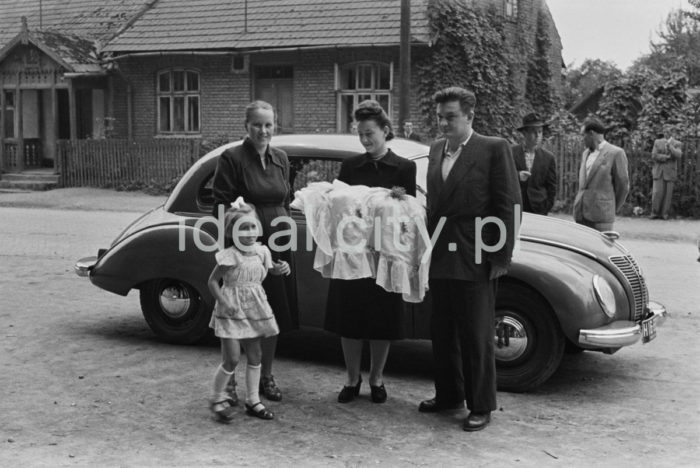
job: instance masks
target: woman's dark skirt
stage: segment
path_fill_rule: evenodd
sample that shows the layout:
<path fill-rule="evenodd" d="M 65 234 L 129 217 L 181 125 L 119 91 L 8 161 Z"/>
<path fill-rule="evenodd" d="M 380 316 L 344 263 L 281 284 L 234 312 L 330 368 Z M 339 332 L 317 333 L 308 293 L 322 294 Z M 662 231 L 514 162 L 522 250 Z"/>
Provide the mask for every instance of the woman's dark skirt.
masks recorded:
<path fill-rule="evenodd" d="M 408 309 L 402 299 L 401 294 L 388 292 L 375 284 L 373 277 L 354 280 L 344 280 L 334 279 L 330 281 L 324 328 L 345 338 L 360 339 L 391 340 L 403 339 L 405 335 L 405 323 Z"/>

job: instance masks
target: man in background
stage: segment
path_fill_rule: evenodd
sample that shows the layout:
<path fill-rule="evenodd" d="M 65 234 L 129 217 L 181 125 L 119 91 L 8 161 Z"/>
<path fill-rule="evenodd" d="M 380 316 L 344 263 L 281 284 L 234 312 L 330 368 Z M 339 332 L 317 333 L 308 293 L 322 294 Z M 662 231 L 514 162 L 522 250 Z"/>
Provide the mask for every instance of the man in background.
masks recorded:
<path fill-rule="evenodd" d="M 585 147 L 579 173 L 579 188 L 573 205 L 574 221 L 600 231 L 612 231 L 616 213 L 623 205 L 629 191 L 628 160 L 623 149 L 604 140 L 606 128 L 600 120 L 594 117 L 589 117 L 584 122 L 581 131 Z"/>
<path fill-rule="evenodd" d="M 524 139 L 522 144 L 512 146 L 511 150 L 518 173 L 520 185 L 523 211 L 543 215 L 547 215 L 554 205 L 557 187 L 556 157 L 550 152 L 541 147 L 544 123 L 537 114 L 531 113 L 524 116 L 521 127 L 516 130 L 522 133 Z"/>
<path fill-rule="evenodd" d="M 681 155 L 681 142 L 672 137 L 672 126 L 668 125 L 664 125 L 663 137 L 657 139 L 654 143 L 651 156 L 653 161 L 652 172 L 653 181 L 652 194 L 652 206 L 651 219 L 668 219 L 670 210 L 675 180 L 677 179 L 677 162 Z"/>
<path fill-rule="evenodd" d="M 414 141 L 421 142 L 422 140 L 420 136 L 416 133 L 414 131 L 412 122 L 406 121 L 405 123 L 404 121 L 403 132 L 403 137 Z"/>

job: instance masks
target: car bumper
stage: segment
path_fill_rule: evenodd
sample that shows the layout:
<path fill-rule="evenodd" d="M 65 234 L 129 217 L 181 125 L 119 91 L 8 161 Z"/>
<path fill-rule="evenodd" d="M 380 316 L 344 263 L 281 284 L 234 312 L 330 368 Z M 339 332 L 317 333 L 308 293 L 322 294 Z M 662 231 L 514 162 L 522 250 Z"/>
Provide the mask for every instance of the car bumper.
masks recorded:
<path fill-rule="evenodd" d="M 79 276 L 84 277 L 89 277 L 90 271 L 97 262 L 97 256 L 89 256 L 91 257 L 86 257 L 79 260 L 75 263 L 74 268 L 75 273 Z"/>
<path fill-rule="evenodd" d="M 593 329 L 582 329 L 579 333 L 579 344 L 587 346 L 592 346 L 606 348 L 618 348 L 634 344 L 643 337 L 642 324 L 630 321 L 616 321 L 604 326 Z M 651 321 L 654 329 L 664 323 L 668 315 L 666 308 L 661 304 L 654 302 L 650 302 L 648 306 L 649 312 L 645 321 Z"/>

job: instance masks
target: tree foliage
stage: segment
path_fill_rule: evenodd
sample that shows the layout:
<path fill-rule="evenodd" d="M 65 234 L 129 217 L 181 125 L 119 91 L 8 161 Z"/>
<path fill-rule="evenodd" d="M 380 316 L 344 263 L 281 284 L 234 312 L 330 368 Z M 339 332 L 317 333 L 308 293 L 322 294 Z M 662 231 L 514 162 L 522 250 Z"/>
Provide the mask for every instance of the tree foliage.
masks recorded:
<path fill-rule="evenodd" d="M 650 44 L 650 53 L 636 60 L 632 67 L 633 72 L 645 67 L 651 69 L 658 74 L 662 75 L 670 73 L 685 73 L 691 86 L 700 86 L 700 21 L 689 16 L 683 10 L 673 10 L 667 17 L 659 32 L 659 40 Z"/>
<path fill-rule="evenodd" d="M 529 61 L 527 75 L 525 97 L 530 104 L 533 110 L 542 116 L 550 116 L 555 112 L 558 101 L 556 94 L 552 86 L 552 77 L 550 59 L 550 49 L 552 44 L 549 34 L 549 30 L 545 15 L 541 9 L 538 15 L 534 54 L 532 56 Z"/>
<path fill-rule="evenodd" d="M 689 3 L 693 9 L 691 10 L 684 10 L 683 12 L 685 16 L 691 19 L 696 21 L 700 21 L 700 0 L 688 0 L 688 4 Z"/>
<path fill-rule="evenodd" d="M 623 74 L 621 70 L 612 62 L 598 59 L 586 59 L 578 68 L 574 68 L 570 64 L 565 79 L 566 84 L 563 98 L 565 108 L 569 109 L 582 99 L 590 94 L 598 88 L 621 78 Z"/>

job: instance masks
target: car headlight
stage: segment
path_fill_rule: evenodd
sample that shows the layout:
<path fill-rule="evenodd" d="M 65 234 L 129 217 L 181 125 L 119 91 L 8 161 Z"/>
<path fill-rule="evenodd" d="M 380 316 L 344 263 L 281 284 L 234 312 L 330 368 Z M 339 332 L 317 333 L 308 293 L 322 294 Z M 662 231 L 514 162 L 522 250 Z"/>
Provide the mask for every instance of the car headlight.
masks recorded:
<path fill-rule="evenodd" d="M 593 278 L 593 288 L 598 301 L 605 314 L 612 318 L 615 316 L 616 308 L 615 295 L 609 283 L 599 275 L 595 275 Z"/>

